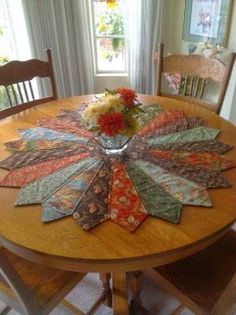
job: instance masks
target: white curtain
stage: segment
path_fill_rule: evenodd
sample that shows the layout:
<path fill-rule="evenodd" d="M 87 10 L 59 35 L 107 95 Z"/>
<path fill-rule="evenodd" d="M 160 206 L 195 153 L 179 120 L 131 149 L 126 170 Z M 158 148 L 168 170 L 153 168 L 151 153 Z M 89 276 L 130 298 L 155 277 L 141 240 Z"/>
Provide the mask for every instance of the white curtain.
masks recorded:
<path fill-rule="evenodd" d="M 128 0 L 128 7 L 127 27 L 128 55 L 129 82 L 131 87 L 140 93 L 155 94 L 156 92 L 156 66 L 153 60 L 154 55 L 157 50 L 158 44 L 161 40 L 163 4 L 163 0 Z"/>
<path fill-rule="evenodd" d="M 92 48 L 90 47 L 89 20 L 89 15 L 87 5 L 88 0 L 22 0 L 26 23 L 31 45 L 33 57 L 41 59 L 45 59 L 45 48 L 51 48 L 52 50 L 54 69 L 59 97 L 66 97 L 83 94 L 90 94 L 94 92 L 94 76 L 93 69 Z"/>

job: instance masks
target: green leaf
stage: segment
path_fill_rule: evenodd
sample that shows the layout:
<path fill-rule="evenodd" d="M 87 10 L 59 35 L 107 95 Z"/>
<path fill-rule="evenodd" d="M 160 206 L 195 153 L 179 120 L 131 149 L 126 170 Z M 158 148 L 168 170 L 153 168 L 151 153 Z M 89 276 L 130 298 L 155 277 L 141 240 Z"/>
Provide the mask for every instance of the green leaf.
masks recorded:
<path fill-rule="evenodd" d="M 133 136 L 139 129 L 140 127 L 139 121 L 138 121 L 133 112 L 133 110 L 129 110 L 124 113 L 125 115 L 125 126 L 127 126 L 123 129 L 121 134 L 126 136 L 129 137 Z"/>
<path fill-rule="evenodd" d="M 112 90 L 105 88 L 105 95 L 115 95 L 116 94 L 116 90 Z"/>
<path fill-rule="evenodd" d="M 117 51 L 119 49 L 121 40 L 120 38 L 113 38 L 112 41 L 112 46 L 114 51 Z"/>
<path fill-rule="evenodd" d="M 135 107 L 138 112 L 142 113 L 146 113 L 146 111 L 142 108 L 138 106 Z"/>

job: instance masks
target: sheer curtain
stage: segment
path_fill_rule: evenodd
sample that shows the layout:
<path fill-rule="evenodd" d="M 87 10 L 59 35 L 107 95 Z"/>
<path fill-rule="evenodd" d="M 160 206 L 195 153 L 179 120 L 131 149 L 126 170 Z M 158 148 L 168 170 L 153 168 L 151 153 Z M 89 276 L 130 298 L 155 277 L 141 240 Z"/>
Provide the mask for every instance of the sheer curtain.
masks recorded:
<path fill-rule="evenodd" d="M 25 60 L 31 58 L 31 52 L 25 22 L 21 1 L 0 0 L 0 28 L 3 27 L 3 32 L 0 36 L 0 57 L 7 57 L 8 60 Z"/>
<path fill-rule="evenodd" d="M 161 41 L 162 21 L 163 5 L 163 0 L 128 0 L 127 34 L 128 48 L 128 58 L 129 80 L 130 86 L 138 92 L 140 93 L 155 94 L 156 88 L 156 68 L 155 63 L 153 60 L 154 55 L 157 50 L 158 43 Z"/>
<path fill-rule="evenodd" d="M 94 78 L 93 67 L 92 50 L 89 39 L 89 16 L 87 4 L 88 0 L 22 0 L 23 8 L 33 56 L 41 59 L 45 59 L 45 48 L 52 48 L 53 61 L 58 93 L 60 97 L 65 97 L 83 94 L 91 94 L 94 90 Z"/>

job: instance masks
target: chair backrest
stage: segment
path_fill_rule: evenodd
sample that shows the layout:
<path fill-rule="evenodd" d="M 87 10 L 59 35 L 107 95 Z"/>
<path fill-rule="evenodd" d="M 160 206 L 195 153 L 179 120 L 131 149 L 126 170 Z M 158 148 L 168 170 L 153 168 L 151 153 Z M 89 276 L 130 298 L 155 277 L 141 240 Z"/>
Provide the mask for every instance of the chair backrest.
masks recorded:
<path fill-rule="evenodd" d="M 201 105 L 219 114 L 221 110 L 232 70 L 234 62 L 236 57 L 236 53 L 231 53 L 227 64 L 226 65 L 221 61 L 216 58 L 209 58 L 199 55 L 187 55 L 175 54 L 164 56 L 163 52 L 164 48 L 164 44 L 159 44 L 159 47 L 154 59 L 157 60 L 157 95 L 161 96 L 166 96 L 189 101 L 193 103 Z M 218 84 L 218 88 L 217 99 L 213 102 L 205 100 L 205 95 L 206 87 L 210 81 Z M 162 82 L 163 74 L 168 78 L 172 86 L 176 89 L 176 94 L 167 93 L 163 93 Z"/>
<path fill-rule="evenodd" d="M 1 98 L 5 97 L 6 104 L 3 104 L 3 100 L 0 99 L 0 119 L 7 117 L 31 107 L 41 103 L 44 103 L 53 100 L 57 98 L 57 93 L 55 79 L 53 70 L 52 61 L 51 50 L 47 48 L 47 61 L 42 61 L 37 59 L 33 59 L 25 61 L 11 61 L 5 65 L 0 67 L 0 94 Z M 32 82 L 32 80 L 38 76 L 41 80 L 45 80 L 45 78 L 49 78 L 50 83 L 51 87 L 51 95 L 46 97 L 40 98 L 36 98 L 35 93 Z"/>

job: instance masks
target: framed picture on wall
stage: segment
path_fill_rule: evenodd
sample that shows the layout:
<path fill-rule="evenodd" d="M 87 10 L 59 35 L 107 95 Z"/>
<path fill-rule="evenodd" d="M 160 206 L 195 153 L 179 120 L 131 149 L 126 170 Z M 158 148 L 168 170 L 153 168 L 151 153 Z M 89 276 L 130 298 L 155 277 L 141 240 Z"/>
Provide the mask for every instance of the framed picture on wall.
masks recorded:
<path fill-rule="evenodd" d="M 217 44 L 226 47 L 227 43 L 229 30 L 231 9 L 232 7 L 232 0 L 185 0 L 185 8 L 183 30 L 183 39 L 187 41 L 202 42 L 208 41 L 213 44 Z"/>

